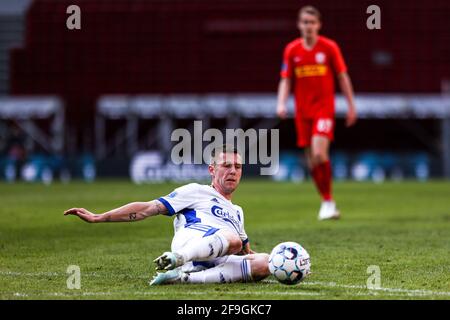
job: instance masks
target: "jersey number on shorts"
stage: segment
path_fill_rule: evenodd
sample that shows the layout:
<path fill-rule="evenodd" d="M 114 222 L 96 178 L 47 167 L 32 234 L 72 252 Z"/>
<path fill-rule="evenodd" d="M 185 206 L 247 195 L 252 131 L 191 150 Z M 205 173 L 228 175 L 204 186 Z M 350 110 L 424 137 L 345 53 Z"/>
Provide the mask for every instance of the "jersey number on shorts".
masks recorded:
<path fill-rule="evenodd" d="M 332 130 L 333 122 L 331 119 L 319 119 L 316 124 L 317 128 L 316 128 L 318 132 L 322 132 L 327 133 L 331 131 Z"/>

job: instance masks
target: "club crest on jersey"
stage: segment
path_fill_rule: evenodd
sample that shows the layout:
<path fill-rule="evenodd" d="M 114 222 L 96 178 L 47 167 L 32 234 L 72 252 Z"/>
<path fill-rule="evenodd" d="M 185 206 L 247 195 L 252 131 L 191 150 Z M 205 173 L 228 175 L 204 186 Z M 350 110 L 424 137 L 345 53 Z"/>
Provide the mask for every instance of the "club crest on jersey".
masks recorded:
<path fill-rule="evenodd" d="M 315 57 L 316 63 L 321 64 L 325 63 L 326 57 L 324 53 L 323 52 L 319 52 L 317 53 L 316 53 Z"/>

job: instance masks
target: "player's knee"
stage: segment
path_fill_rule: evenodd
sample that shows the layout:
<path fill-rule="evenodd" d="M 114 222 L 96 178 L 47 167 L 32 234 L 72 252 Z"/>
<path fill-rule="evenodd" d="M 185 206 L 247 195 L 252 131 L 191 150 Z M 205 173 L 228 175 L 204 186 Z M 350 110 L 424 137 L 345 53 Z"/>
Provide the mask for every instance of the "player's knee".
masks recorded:
<path fill-rule="evenodd" d="M 327 161 L 328 161 L 328 155 L 326 152 L 320 151 L 316 151 L 318 152 L 314 152 L 312 156 L 312 161 L 315 167 L 315 165 L 317 165 L 321 164 Z"/>
<path fill-rule="evenodd" d="M 254 255 L 254 257 L 251 261 L 251 267 L 252 277 L 254 281 L 259 281 L 265 278 L 270 275 L 270 273 L 268 265 L 269 259 L 269 255 L 265 253 L 259 253 Z"/>
<path fill-rule="evenodd" d="M 238 235 L 230 233 L 226 233 L 225 236 L 228 242 L 228 250 L 227 254 L 234 254 L 239 253 L 242 249 L 242 241 Z"/>

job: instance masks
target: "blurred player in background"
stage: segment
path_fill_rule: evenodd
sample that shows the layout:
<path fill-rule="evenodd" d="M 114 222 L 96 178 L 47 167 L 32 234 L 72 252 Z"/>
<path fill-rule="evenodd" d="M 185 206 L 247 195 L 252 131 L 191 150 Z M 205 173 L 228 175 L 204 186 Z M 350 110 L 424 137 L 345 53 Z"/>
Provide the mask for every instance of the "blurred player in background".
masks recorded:
<path fill-rule="evenodd" d="M 294 78 L 294 89 L 296 110 L 295 115 L 295 122 L 297 133 L 297 146 L 305 149 L 306 161 L 316 186 L 322 198 L 322 203 L 318 218 L 322 220 L 339 218 L 340 214 L 333 199 L 331 186 L 332 174 L 329 152 L 330 143 L 333 139 L 333 135 L 335 123 L 334 90 L 334 74 L 336 74 L 341 89 L 348 103 L 348 111 L 346 121 L 348 127 L 353 125 L 357 119 L 351 81 L 347 72 L 347 68 L 338 45 L 332 40 L 318 34 L 321 27 L 321 16 L 319 11 L 311 6 L 305 6 L 298 11 L 298 27 L 302 36 L 287 44 L 285 48 L 278 91 L 277 113 L 280 118 L 286 118 L 287 112 L 287 101 L 291 88 L 291 82 Z"/>

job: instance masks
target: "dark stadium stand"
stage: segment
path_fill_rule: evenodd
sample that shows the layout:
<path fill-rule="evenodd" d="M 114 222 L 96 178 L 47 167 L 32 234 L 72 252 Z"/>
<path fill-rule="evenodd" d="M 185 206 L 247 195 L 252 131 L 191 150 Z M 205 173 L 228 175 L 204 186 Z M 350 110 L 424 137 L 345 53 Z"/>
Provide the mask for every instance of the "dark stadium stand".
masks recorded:
<path fill-rule="evenodd" d="M 16 94 L 38 93 L 43 94 L 57 93 L 69 97 L 91 97 L 103 93 L 250 92 L 274 91 L 283 48 L 286 43 L 297 36 L 295 21 L 299 1 L 208 1 L 203 0 L 185 1 L 112 1 L 35 0 L 28 11 L 26 42 L 24 47 L 13 50 L 12 83 L 11 93 Z M 341 45 L 358 92 L 441 92 L 441 79 L 450 78 L 450 20 L 439 7 L 448 8 L 448 1 L 434 1 L 433 10 L 428 10 L 424 1 L 378 1 L 383 8 L 383 23 L 381 31 L 370 31 L 365 28 L 367 1 L 359 2 L 361 14 L 352 16 L 343 13 L 346 6 L 355 6 L 354 2 L 323 0 L 318 4 L 323 14 L 324 24 L 323 33 L 337 40 Z M 70 31 L 65 26 L 67 5 L 78 3 L 82 8 L 82 30 Z M 379 64 L 374 61 L 378 58 L 382 60 Z M 64 80 L 59 76 L 64 72 Z M 427 14 L 418 15 L 420 11 Z"/>
<path fill-rule="evenodd" d="M 95 120 L 97 103 L 102 96 L 112 94 L 129 95 L 152 94 L 164 95 L 181 94 L 235 94 L 248 93 L 275 94 L 283 47 L 298 35 L 295 23 L 297 11 L 302 4 L 297 1 L 209 0 L 133 0 L 34 0 L 26 13 L 26 32 L 23 45 L 10 49 L 9 88 L 12 96 L 33 95 L 57 96 L 61 98 L 65 108 L 67 149 L 76 152 L 81 149 L 93 152 L 97 146 L 95 140 Z M 423 1 L 377 1 L 382 10 L 382 29 L 374 31 L 366 29 L 366 9 L 372 1 L 341 1 L 323 0 L 308 2 L 319 7 L 323 16 L 323 34 L 337 40 L 345 56 L 357 95 L 370 93 L 395 94 L 440 94 L 449 90 L 450 76 L 450 20 L 447 15 L 450 1 L 436 0 L 431 8 Z M 342 120 L 338 120 L 335 147 L 348 150 L 368 147 L 367 142 L 379 146 L 385 138 L 375 134 L 380 122 L 388 132 L 398 130 L 397 120 L 369 120 L 364 125 L 345 132 Z M 437 154 L 440 147 L 425 145 L 419 136 L 424 132 L 433 137 L 442 137 L 439 122 L 431 118 L 418 124 L 414 119 L 402 122 L 402 149 L 415 149 Z M 67 30 L 66 25 L 66 8 L 73 4 L 80 5 L 82 14 L 81 30 Z M 283 148 L 295 148 L 293 124 L 285 122 L 278 125 L 283 133 Z M 115 137 L 118 133 L 117 125 L 105 128 L 107 136 Z M 350 139 L 341 137 L 365 137 L 373 135 L 371 139 Z M 413 135 L 409 134 L 417 127 L 424 127 Z M 389 140 L 393 148 L 398 148 L 394 140 Z"/>

